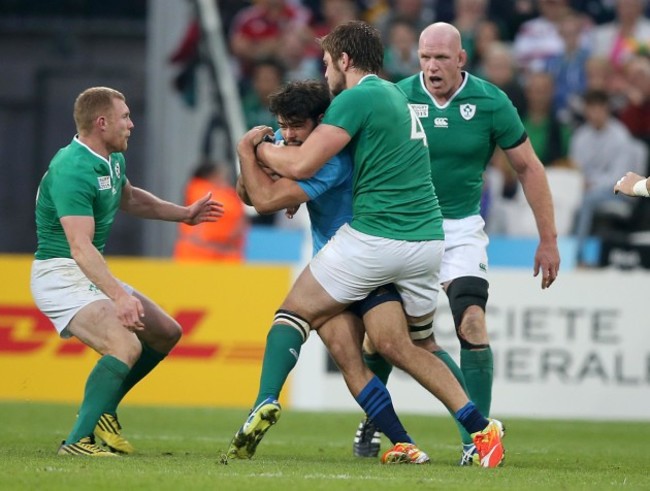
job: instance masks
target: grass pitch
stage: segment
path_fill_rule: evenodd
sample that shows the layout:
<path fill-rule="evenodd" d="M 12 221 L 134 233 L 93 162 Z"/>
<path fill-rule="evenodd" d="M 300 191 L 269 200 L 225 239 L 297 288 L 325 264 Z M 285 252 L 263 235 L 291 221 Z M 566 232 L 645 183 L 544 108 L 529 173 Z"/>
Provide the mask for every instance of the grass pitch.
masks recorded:
<path fill-rule="evenodd" d="M 281 491 L 430 489 L 453 490 L 555 490 L 650 489 L 650 474 L 646 449 L 650 438 L 650 423 L 536 421 L 506 418 L 506 466 L 498 469 L 460 468 L 456 465 L 460 454 L 456 429 L 449 418 L 402 415 L 402 419 L 409 432 L 432 459 L 432 465 L 381 466 L 376 459 L 357 459 L 351 455 L 351 442 L 361 415 L 354 413 L 314 413 L 285 410 L 278 424 L 269 431 L 252 460 L 223 462 L 222 457 L 232 436 L 246 417 L 247 410 L 124 406 L 119 414 L 126 436 L 136 447 L 139 453 L 117 459 L 98 459 L 56 456 L 56 449 L 73 423 L 77 406 L 2 402 L 0 406 L 0 490 L 74 490 L 78 489 L 136 491 L 242 490 Z M 382 451 L 390 446 L 384 438 Z"/>

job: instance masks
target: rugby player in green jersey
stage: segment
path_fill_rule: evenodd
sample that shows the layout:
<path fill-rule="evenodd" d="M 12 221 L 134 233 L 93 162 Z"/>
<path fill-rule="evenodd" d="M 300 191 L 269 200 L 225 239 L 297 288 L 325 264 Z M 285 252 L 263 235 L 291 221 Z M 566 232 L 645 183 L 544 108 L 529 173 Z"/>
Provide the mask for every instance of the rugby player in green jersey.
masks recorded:
<path fill-rule="evenodd" d="M 461 35 L 454 26 L 443 22 L 430 25 L 420 35 L 419 46 L 420 72 L 399 82 L 398 86 L 404 91 L 426 135 L 431 163 L 431 174 L 444 220 L 445 250 L 442 258 L 439 279 L 448 296 L 458 338 L 461 346 L 460 373 L 454 360 L 436 344 L 433 336 L 417 340 L 417 344 L 438 355 L 465 384 L 470 398 L 486 418 L 490 415 L 493 377 L 493 359 L 486 327 L 485 310 L 488 297 L 488 238 L 484 231 L 484 222 L 480 214 L 480 203 L 485 169 L 497 147 L 504 151 L 521 184 L 536 221 L 539 239 L 533 266 L 534 277 L 541 273 L 541 289 L 549 288 L 556 278 L 560 263 L 552 200 L 544 169 L 532 147 L 516 110 L 506 95 L 494 85 L 462 70 L 467 56 L 461 45 Z M 380 448 L 371 444 L 373 437 L 377 440 L 372 423 L 366 419 L 360 423 L 354 445 L 355 454 L 376 456 Z M 386 384 L 391 366 L 366 342 L 366 361 L 379 378 Z M 476 451 L 470 435 L 461 431 L 463 448 L 460 465 L 472 465 Z"/>
<path fill-rule="evenodd" d="M 74 103 L 74 118 L 78 133 L 70 144 L 56 152 L 40 184 L 36 200 L 36 224 L 38 244 L 31 272 L 31 291 L 37 307 L 49 318 L 62 338 L 75 337 L 101 355 L 87 379 L 82 403 L 72 430 L 58 450 L 58 454 L 101 457 L 134 452 L 133 446 L 122 436 L 117 416 L 117 406 L 128 391 L 162 361 L 181 337 L 181 326 L 155 303 L 112 275 L 102 254 L 115 216 L 118 210 L 143 218 L 180 222 L 192 225 L 217 220 L 224 212 L 222 205 L 212 200 L 210 193 L 189 206 L 180 206 L 160 199 L 145 190 L 132 186 L 126 175 L 124 153 L 134 124 L 122 93 L 106 87 L 93 87 L 82 92 Z M 96 435 L 105 445 L 99 446 Z"/>
<path fill-rule="evenodd" d="M 277 146 L 263 142 L 264 135 L 272 133 L 270 129 L 254 128 L 243 137 L 255 150 L 259 160 L 280 175 L 294 179 L 310 178 L 331 158 L 347 146 L 354 160 L 353 189 L 353 216 L 350 223 L 343 225 L 303 271 L 281 306 L 282 315 L 275 321 L 305 330 L 317 327 L 352 303 L 364 298 L 377 287 L 393 282 L 401 295 L 409 324 L 420 330 L 431 329 L 439 288 L 438 274 L 443 250 L 442 218 L 432 183 L 426 135 L 419 120 L 402 91 L 397 86 L 378 77 L 383 61 L 383 48 L 378 31 L 362 21 L 352 21 L 338 26 L 321 41 L 328 85 L 335 96 L 322 121 L 300 146 Z M 441 360 L 411 343 L 403 314 L 396 315 L 385 303 L 377 307 L 364 316 L 366 331 L 373 344 L 390 362 L 404 370 L 445 404 L 472 437 L 484 467 L 494 467 L 503 463 L 504 451 L 501 439 L 503 428 L 500 422 L 484 418 L 467 396 L 458 381 Z"/>

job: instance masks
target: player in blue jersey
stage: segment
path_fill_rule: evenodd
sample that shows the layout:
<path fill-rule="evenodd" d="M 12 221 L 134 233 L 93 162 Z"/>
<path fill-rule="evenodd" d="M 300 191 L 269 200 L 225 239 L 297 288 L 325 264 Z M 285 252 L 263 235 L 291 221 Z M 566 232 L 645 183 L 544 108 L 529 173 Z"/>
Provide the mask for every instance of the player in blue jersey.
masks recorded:
<path fill-rule="evenodd" d="M 261 214 L 296 208 L 305 202 L 309 212 L 314 255 L 318 252 L 343 224 L 352 219 L 352 177 L 353 165 L 350 155 L 344 151 L 333 157 L 311 178 L 299 181 L 282 178 L 273 179 L 257 164 L 254 153 L 249 147 L 239 147 L 241 171 L 237 186 L 241 198 Z M 365 300 L 327 321 L 317 331 L 342 373 L 350 391 L 360 405 L 384 431 L 395 446 L 384 454 L 383 463 L 429 463 L 429 457 L 416 447 L 396 415 L 388 390 L 364 364 L 361 355 L 361 344 L 364 332 L 361 317 L 378 303 L 393 302 L 395 309 L 402 310 L 399 294 L 390 286 L 376 290 Z M 309 333 L 283 324 L 274 324 L 268 334 L 258 395 L 251 414 L 254 419 L 237 432 L 227 454 L 232 458 L 251 458 L 264 434 L 277 420 L 280 414 L 277 400 L 288 375 L 295 365 L 302 346 Z M 280 127 L 275 136 L 278 145 L 300 145 L 318 124 L 330 103 L 330 94 L 327 85 L 314 81 L 290 82 L 269 98 L 269 110 L 276 116 Z M 260 431 L 251 434 L 245 430 L 252 426 Z"/>

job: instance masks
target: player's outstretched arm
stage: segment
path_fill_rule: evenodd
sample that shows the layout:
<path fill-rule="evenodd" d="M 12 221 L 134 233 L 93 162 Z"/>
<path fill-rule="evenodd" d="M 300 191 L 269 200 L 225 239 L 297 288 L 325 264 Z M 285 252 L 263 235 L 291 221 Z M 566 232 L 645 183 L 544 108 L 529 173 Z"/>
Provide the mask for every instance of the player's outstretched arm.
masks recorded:
<path fill-rule="evenodd" d="M 178 222 L 183 222 L 190 225 L 195 225 L 200 223 L 217 221 L 224 213 L 223 204 L 211 199 L 211 192 L 188 206 L 181 206 L 161 199 L 146 190 L 132 186 L 128 181 L 123 190 L 120 209 L 127 213 L 142 218 Z"/>

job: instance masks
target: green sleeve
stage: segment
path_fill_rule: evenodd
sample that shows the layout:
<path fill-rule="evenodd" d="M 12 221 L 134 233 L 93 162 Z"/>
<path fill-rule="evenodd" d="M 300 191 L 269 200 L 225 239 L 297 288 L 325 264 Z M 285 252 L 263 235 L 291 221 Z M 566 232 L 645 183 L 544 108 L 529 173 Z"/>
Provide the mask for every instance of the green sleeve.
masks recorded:
<path fill-rule="evenodd" d="M 512 147 L 521 137 L 524 133 L 525 129 L 516 109 L 508 97 L 501 90 L 495 100 L 494 120 L 492 127 L 494 140 L 499 147 L 507 149 Z"/>

